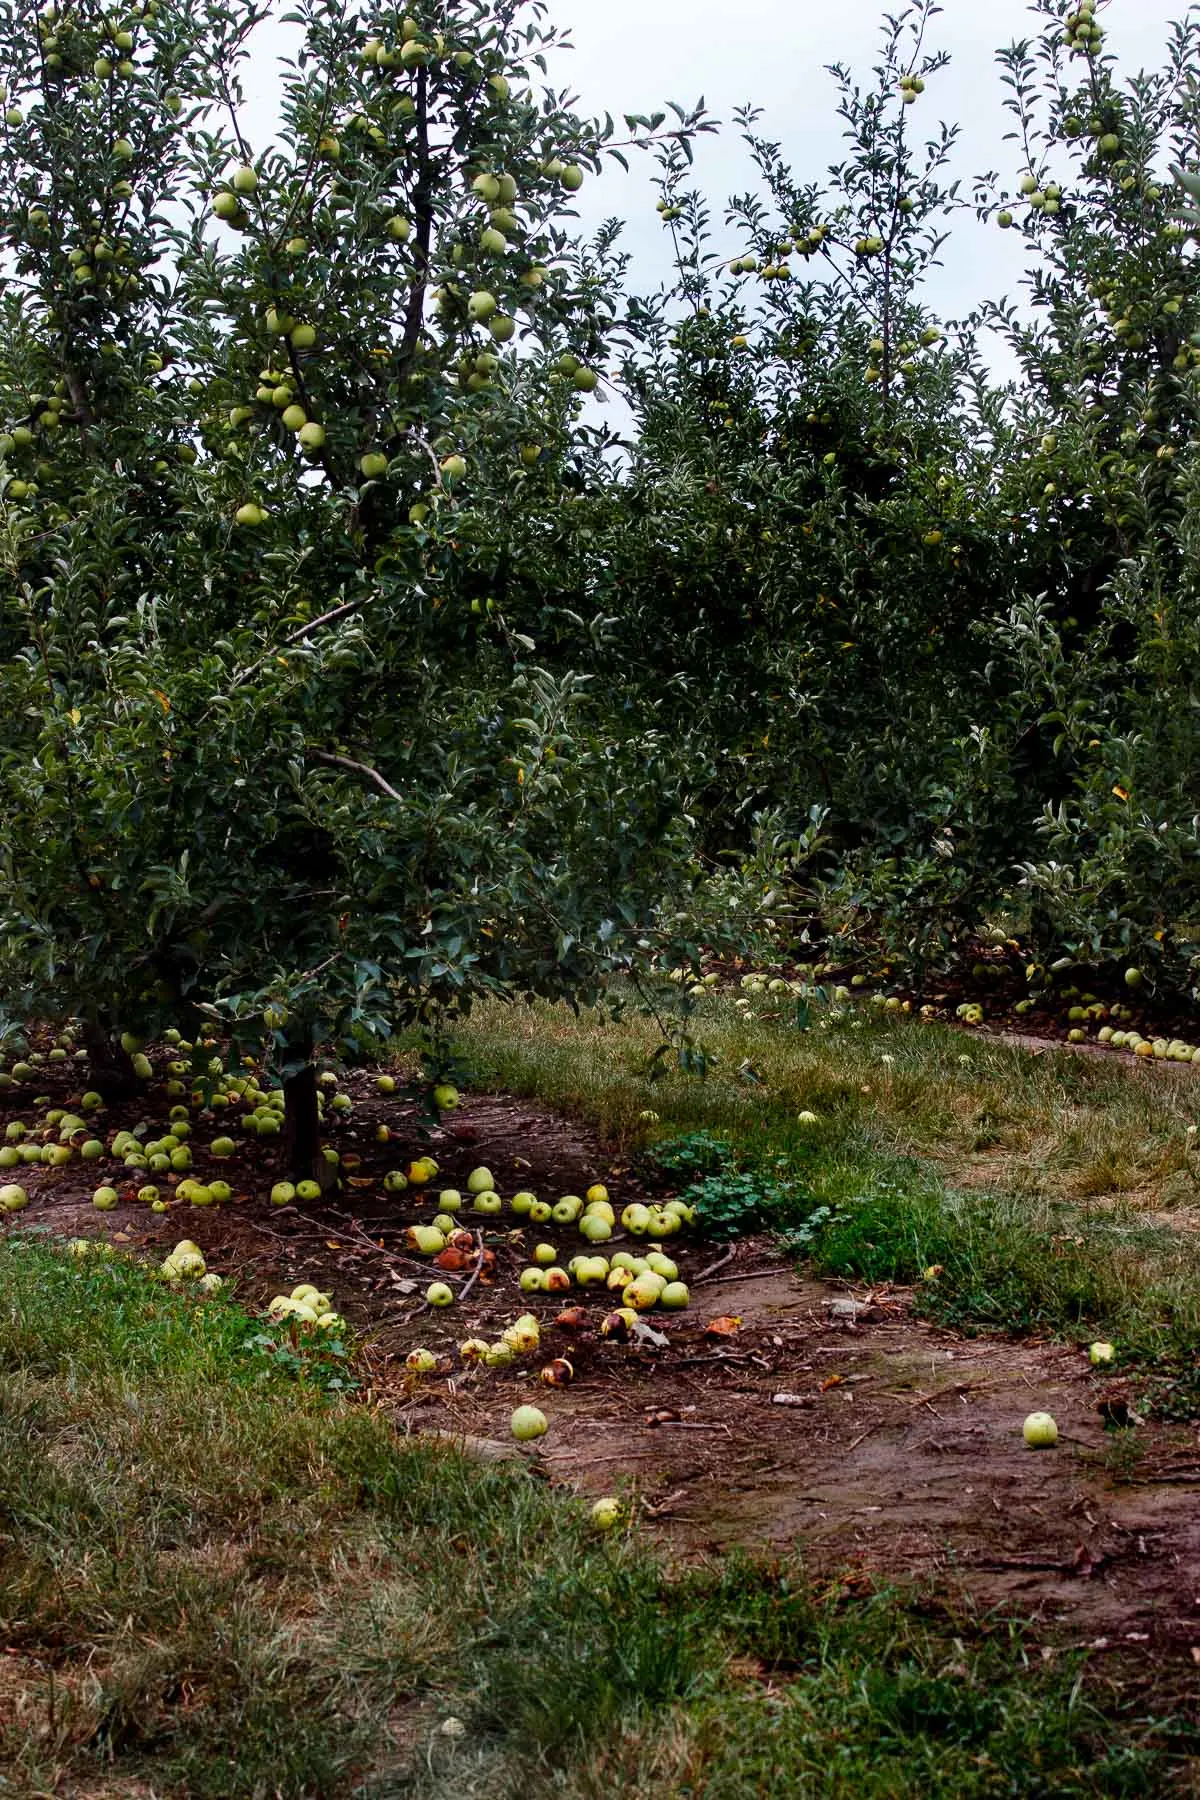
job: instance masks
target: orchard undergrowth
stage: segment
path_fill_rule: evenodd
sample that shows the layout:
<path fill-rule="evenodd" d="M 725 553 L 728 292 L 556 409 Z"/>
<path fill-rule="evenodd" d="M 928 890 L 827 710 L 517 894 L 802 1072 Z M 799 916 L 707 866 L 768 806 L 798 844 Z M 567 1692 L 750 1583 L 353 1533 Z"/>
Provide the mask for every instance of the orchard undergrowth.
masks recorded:
<path fill-rule="evenodd" d="M 1200 1098 L 1189 1070 L 1150 1070 L 1067 1054 L 1039 1055 L 915 1019 L 850 1008 L 820 1008 L 798 1029 L 794 1005 L 763 1000 L 747 1013 L 716 993 L 700 1002 L 689 1028 L 706 1055 L 703 1079 L 677 1069 L 652 1082 L 646 1077 L 661 1035 L 659 1021 L 630 1009 L 614 1017 L 555 1008 L 489 1007 L 464 1026 L 463 1043 L 500 1084 L 573 1110 L 624 1145 L 697 1204 L 697 1218 L 716 1238 L 772 1230 L 818 1273 L 864 1283 L 914 1286 L 917 1311 L 957 1330 L 1112 1339 L 1164 1414 L 1190 1416 L 1200 1403 L 1191 1369 L 1200 1348 L 1200 1207 L 1190 1150 Z"/>

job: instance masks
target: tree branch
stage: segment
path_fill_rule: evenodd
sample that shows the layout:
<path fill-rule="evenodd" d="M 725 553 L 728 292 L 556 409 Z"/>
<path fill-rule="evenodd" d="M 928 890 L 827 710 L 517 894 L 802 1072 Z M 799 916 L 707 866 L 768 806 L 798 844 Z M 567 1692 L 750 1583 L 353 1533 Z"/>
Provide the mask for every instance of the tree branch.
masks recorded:
<path fill-rule="evenodd" d="M 306 749 L 306 755 L 313 760 L 330 766 L 339 767 L 365 776 L 388 797 L 402 804 L 403 797 L 376 769 L 362 762 L 339 754 L 318 750 L 310 747 Z"/>
<path fill-rule="evenodd" d="M 416 229 L 413 257 L 413 281 L 409 296 L 402 339 L 397 360 L 401 369 L 411 361 L 416 350 L 423 322 L 435 209 L 431 178 L 428 109 L 427 70 L 422 66 L 417 70 L 416 95 L 417 119 L 417 180 L 413 191 Z"/>
<path fill-rule="evenodd" d="M 241 686 L 256 672 L 287 646 L 306 637 L 322 626 L 349 613 L 363 609 L 370 601 L 360 598 L 342 603 L 316 618 L 306 623 L 267 652 L 242 672 L 229 684 L 229 693 Z"/>

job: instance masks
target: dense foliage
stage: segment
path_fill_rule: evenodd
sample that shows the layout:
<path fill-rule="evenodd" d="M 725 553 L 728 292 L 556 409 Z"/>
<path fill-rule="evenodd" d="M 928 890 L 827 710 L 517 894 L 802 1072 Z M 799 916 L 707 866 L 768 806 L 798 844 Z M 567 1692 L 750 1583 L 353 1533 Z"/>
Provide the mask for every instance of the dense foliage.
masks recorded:
<path fill-rule="evenodd" d="M 614 727 L 589 687 L 606 654 L 606 627 L 581 585 L 575 614 L 524 573 L 543 519 L 603 456 L 603 437 L 579 419 L 603 365 L 615 319 L 602 245 L 590 253 L 571 238 L 570 197 L 615 145 L 611 123 L 589 123 L 532 84 L 556 38 L 536 4 L 429 0 L 410 15 L 307 3 L 292 20 L 302 45 L 284 76 L 278 141 L 258 154 L 245 138 L 240 73 L 265 10 L 143 0 L 131 11 L 92 0 L 42 10 L 14 0 L 0 11 L 5 106 L 0 236 L 7 266 L 0 372 L 2 480 L 0 639 L 7 702 L 0 744 L 0 967 L 11 1014 L 81 1014 L 99 1050 L 119 1026 L 145 1032 L 195 1004 L 278 1038 L 285 1068 L 305 1064 L 314 1033 L 350 1042 L 489 991 L 583 994 L 667 929 L 666 898 L 689 879 L 678 760 L 653 729 Z"/>
<path fill-rule="evenodd" d="M 2 2 L 0 616 L 0 983 L 9 1016 L 81 1014 L 96 1044 L 197 1005 L 278 1040 L 282 1067 L 305 1066 L 314 1033 L 352 1042 L 489 992 L 591 996 L 612 969 L 709 930 L 774 916 L 794 936 L 941 959 L 990 919 L 1044 953 L 1140 960 L 1188 987 L 1197 904 L 1196 671 L 1200 664 L 1200 496 L 1193 440 L 1200 386 L 1195 226 L 1171 170 L 1197 164 L 1199 22 L 1174 27 L 1159 74 L 1123 76 L 1092 0 L 1036 0 L 1030 37 L 998 57 L 1012 119 L 1003 173 L 951 180 L 956 130 L 927 124 L 942 67 L 931 0 L 888 18 L 874 71 L 834 70 L 847 149 L 825 180 L 796 176 L 751 109 L 739 116 L 760 179 L 717 220 L 691 178 L 691 139 L 712 126 L 701 110 L 628 120 L 628 144 L 654 150 L 678 278 L 664 295 L 632 298 L 615 224 L 585 244 L 572 229 L 571 196 L 623 143 L 548 84 L 558 36 L 535 0 L 424 0 L 398 12 L 302 0 L 273 145 L 247 142 L 240 77 L 265 8 L 233 15 L 212 0 Z M 954 324 L 932 316 L 927 277 L 962 210 L 1024 237 L 1028 291 Z M 589 396 L 611 381 L 633 411 L 626 443 L 597 427 Z M 998 338 L 1017 367 L 1007 382 L 991 373 Z"/>
<path fill-rule="evenodd" d="M 673 669 L 672 728 L 701 721 L 715 761 L 705 828 L 709 853 L 749 851 L 750 889 L 774 891 L 781 873 L 807 936 L 942 960 L 986 920 L 999 918 L 1038 951 L 1102 962 L 1136 953 L 1171 983 L 1191 985 L 1197 890 L 1197 500 L 1194 440 L 1200 384 L 1200 314 L 1193 227 L 1172 172 L 1197 162 L 1199 22 L 1174 26 L 1161 72 L 1123 77 L 1095 6 L 1039 0 L 1035 35 L 998 55 L 1011 121 L 1004 175 L 980 175 L 969 198 L 947 175 L 957 133 L 925 123 L 943 60 L 928 44 L 938 8 L 919 3 L 885 24 L 880 62 L 867 80 L 835 68 L 848 151 L 823 184 L 796 177 L 750 111 L 741 120 L 761 181 L 716 223 L 677 148 L 663 151 L 660 211 L 674 238 L 679 280 L 652 318 L 652 353 L 627 368 L 638 424 L 632 477 L 612 503 L 614 542 L 630 546 L 623 569 L 630 640 Z M 930 315 L 926 280 L 957 211 L 969 207 L 994 228 L 1023 234 L 1028 274 L 1022 303 L 990 302 L 956 325 Z M 998 342 L 1017 372 L 1005 382 L 991 374 Z"/>

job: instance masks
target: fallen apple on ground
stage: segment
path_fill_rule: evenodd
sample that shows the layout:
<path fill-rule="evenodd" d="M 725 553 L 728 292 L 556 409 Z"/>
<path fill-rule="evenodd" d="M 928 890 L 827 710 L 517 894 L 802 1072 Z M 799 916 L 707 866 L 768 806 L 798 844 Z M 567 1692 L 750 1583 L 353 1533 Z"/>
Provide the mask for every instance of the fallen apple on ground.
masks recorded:
<path fill-rule="evenodd" d="M 541 1410 L 531 1405 L 522 1405 L 514 1410 L 511 1416 L 510 1426 L 513 1437 L 520 1442 L 529 1442 L 545 1434 L 548 1429 L 548 1422 Z"/>
<path fill-rule="evenodd" d="M 1023 1435 L 1025 1443 L 1032 1448 L 1050 1447 L 1056 1444 L 1058 1439 L 1058 1430 L 1055 1420 L 1048 1412 L 1038 1411 L 1027 1415 L 1023 1425 Z"/>

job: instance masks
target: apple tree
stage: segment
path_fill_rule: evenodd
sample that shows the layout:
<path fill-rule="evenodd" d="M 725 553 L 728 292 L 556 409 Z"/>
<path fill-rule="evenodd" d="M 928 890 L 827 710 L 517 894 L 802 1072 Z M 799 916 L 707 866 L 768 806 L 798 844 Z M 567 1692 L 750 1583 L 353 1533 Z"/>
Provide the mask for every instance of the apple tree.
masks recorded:
<path fill-rule="evenodd" d="M 841 65 L 830 70 L 829 104 L 844 124 L 845 152 L 823 178 L 795 172 L 752 109 L 740 116 L 757 183 L 715 215 L 675 146 L 662 147 L 659 212 L 673 240 L 678 276 L 625 365 L 639 424 L 630 483 L 609 520 L 628 630 L 652 646 L 647 665 L 673 669 L 666 700 L 710 738 L 714 770 L 703 799 L 707 847 L 731 858 L 773 840 L 793 877 L 837 891 L 829 910 L 861 911 L 860 870 L 881 881 L 903 858 L 921 866 L 920 920 L 946 908 L 975 908 L 992 866 L 944 859 L 935 848 L 955 807 L 949 775 L 973 719 L 992 703 L 982 646 L 987 621 L 1008 599 L 997 563 L 993 449 L 1000 424 L 970 330 L 950 328 L 932 312 L 926 295 L 948 231 L 966 204 L 948 170 L 958 133 L 936 117 L 944 58 L 932 38 L 938 8 L 924 0 L 884 19 L 878 61 L 866 77 Z"/>
<path fill-rule="evenodd" d="M 1117 56 L 1119 13 L 1086 0 L 1075 6 L 1056 1 L 1036 6 L 1037 33 L 1001 52 L 1014 157 L 1008 184 L 983 184 L 979 210 L 999 228 L 1022 234 L 1028 261 L 1026 308 L 992 307 L 984 315 L 1004 332 L 1021 373 L 1009 398 L 1014 434 L 1000 477 L 1000 498 L 1013 526 L 1020 600 L 1003 632 L 1022 706 L 1016 720 L 1036 754 L 1028 845 L 1020 856 L 1020 883 L 1039 941 L 1092 961 L 1135 956 L 1174 986 L 1195 983 L 1196 819 L 1198 600 L 1196 432 L 1200 419 L 1200 301 L 1196 280 L 1197 220 L 1173 171 L 1187 183 L 1200 139 L 1200 99 L 1194 79 L 1200 23 L 1192 16 L 1170 28 L 1160 67 L 1129 74 Z"/>
<path fill-rule="evenodd" d="M 578 591 L 554 596 L 523 563 L 546 516 L 572 518 L 566 483 L 603 460 L 583 406 L 601 382 L 621 312 L 611 240 L 585 245 L 572 233 L 571 197 L 617 144 L 611 123 L 583 120 L 546 76 L 559 41 L 538 3 L 424 0 L 399 10 L 305 0 L 285 21 L 292 35 L 272 140 L 253 143 L 242 83 L 267 7 L 233 12 L 211 0 L 0 6 L 0 241 L 7 270 L 0 362 L 0 648 L 7 704 L 0 735 L 0 968 L 9 1016 L 80 1016 L 100 1077 L 121 1083 L 120 1027 L 150 1033 L 177 1015 L 221 1020 L 243 1038 L 273 1038 L 288 1094 L 293 1165 L 308 1173 L 316 1153 L 312 1046 L 320 1038 L 348 1046 L 494 993 L 583 997 L 673 929 L 673 892 L 688 881 L 688 770 L 664 733 L 620 716 L 610 620 L 592 615 L 583 556 Z M 668 129 L 681 138 L 706 124 L 676 108 Z"/>
<path fill-rule="evenodd" d="M 881 55 L 869 75 L 835 66 L 831 98 L 845 126 L 845 151 L 825 177 L 797 176 L 751 111 L 742 120 L 758 180 L 716 216 L 677 150 L 664 146 L 659 212 L 674 241 L 678 273 L 626 369 L 639 424 L 630 482 L 606 521 L 624 628 L 673 679 L 644 693 L 655 718 L 688 719 L 712 747 L 701 817 L 707 847 L 745 864 L 760 897 L 786 874 L 789 910 L 811 937 L 916 960 L 951 955 L 963 936 L 999 914 L 1051 959 L 1065 950 L 1096 961 L 1129 955 L 1191 985 L 1196 892 L 1197 426 L 1200 338 L 1195 272 L 1197 117 L 1197 20 L 1171 27 L 1161 68 L 1129 75 L 1116 58 L 1119 11 L 1087 0 L 1036 0 L 1027 36 L 997 56 L 1010 123 L 996 170 L 963 187 L 948 177 L 955 128 L 927 121 L 938 100 L 937 7 L 921 0 L 884 19 Z M 929 313 L 928 282 L 948 230 L 972 203 L 982 225 L 1025 247 L 1028 273 L 1020 302 L 989 300 L 956 326 Z"/>

